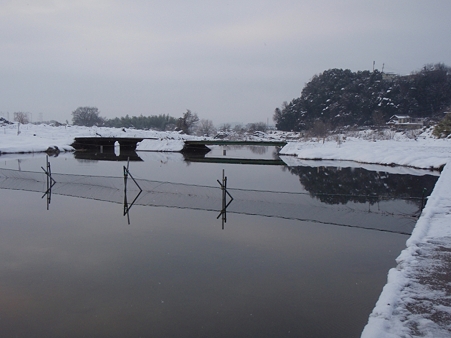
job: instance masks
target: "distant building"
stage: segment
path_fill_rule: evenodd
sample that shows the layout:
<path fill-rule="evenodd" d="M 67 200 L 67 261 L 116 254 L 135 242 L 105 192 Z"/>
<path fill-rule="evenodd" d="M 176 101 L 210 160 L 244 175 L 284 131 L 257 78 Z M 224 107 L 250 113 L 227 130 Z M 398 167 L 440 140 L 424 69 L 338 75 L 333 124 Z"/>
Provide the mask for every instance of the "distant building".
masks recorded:
<path fill-rule="evenodd" d="M 399 75 L 392 73 L 382 73 L 382 79 L 385 80 L 393 80 L 397 77 L 399 76 Z"/>
<path fill-rule="evenodd" d="M 409 116 L 405 115 L 393 115 L 389 120 L 387 123 L 391 128 L 402 129 L 415 129 L 422 128 L 424 125 L 425 118 L 413 118 Z"/>

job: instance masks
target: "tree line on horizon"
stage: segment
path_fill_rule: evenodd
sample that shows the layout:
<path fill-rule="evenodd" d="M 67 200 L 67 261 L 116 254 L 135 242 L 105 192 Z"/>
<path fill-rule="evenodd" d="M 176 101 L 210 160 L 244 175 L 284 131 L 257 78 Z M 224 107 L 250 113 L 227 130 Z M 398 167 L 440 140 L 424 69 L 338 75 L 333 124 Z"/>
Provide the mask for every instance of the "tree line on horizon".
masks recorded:
<path fill-rule="evenodd" d="M 118 117 L 111 119 L 104 118 L 100 116 L 100 110 L 96 107 L 79 107 L 74 111 L 72 113 L 72 121 L 74 125 L 87 126 L 89 127 L 94 126 L 100 126 L 122 128 L 149 129 L 166 130 L 177 123 L 177 119 L 168 115 L 163 114 L 147 116 L 139 115 L 141 116 L 131 116 L 127 115 L 123 117 Z"/>
<path fill-rule="evenodd" d="M 451 107 L 451 68 L 441 63 L 424 66 L 421 70 L 406 76 L 384 73 L 377 70 L 352 72 L 348 69 L 329 69 L 311 79 L 302 90 L 301 96 L 288 103 L 284 102 L 281 107 L 275 109 L 273 117 L 277 130 L 288 131 L 303 131 L 319 129 L 326 130 L 336 130 L 342 128 L 365 126 L 382 126 L 394 115 L 406 115 L 414 118 L 419 117 L 435 121 L 443 119 L 443 113 Z"/>
<path fill-rule="evenodd" d="M 124 117 L 118 117 L 111 119 L 106 119 L 100 116 L 100 113 L 97 107 L 78 107 L 72 114 L 72 121 L 74 125 L 85 126 L 91 127 L 96 126 L 123 128 L 130 128 L 147 130 L 172 131 L 179 131 L 185 134 L 195 134 L 201 136 L 212 136 L 218 132 L 227 133 L 231 132 L 240 133 L 249 132 L 266 131 L 267 125 L 262 122 L 250 123 L 246 125 L 236 125 L 232 128 L 231 124 L 223 123 L 218 129 L 214 126 L 212 121 L 207 119 L 199 119 L 197 114 L 188 109 L 181 117 L 175 118 L 165 114 L 145 116 L 129 116 L 128 114 Z"/>
<path fill-rule="evenodd" d="M 139 116 L 131 116 L 127 115 L 123 117 L 118 117 L 111 119 L 105 119 L 103 125 L 107 127 L 127 128 L 146 129 L 166 130 L 172 126 L 176 125 L 177 119 L 167 114 L 154 115 L 146 116 L 141 115 Z"/>

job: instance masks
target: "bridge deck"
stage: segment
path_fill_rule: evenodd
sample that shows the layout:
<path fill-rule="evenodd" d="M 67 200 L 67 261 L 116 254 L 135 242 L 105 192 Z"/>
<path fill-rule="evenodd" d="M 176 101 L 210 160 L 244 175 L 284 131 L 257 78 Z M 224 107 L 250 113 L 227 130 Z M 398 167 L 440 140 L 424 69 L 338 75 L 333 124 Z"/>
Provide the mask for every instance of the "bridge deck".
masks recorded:
<path fill-rule="evenodd" d="M 184 143 L 187 145 L 247 145 L 270 146 L 284 146 L 288 143 L 284 141 L 258 141 L 236 140 L 186 140 Z"/>
<path fill-rule="evenodd" d="M 138 142 L 142 142 L 143 138 L 129 137 L 76 137 L 74 141 L 71 146 L 78 150 L 88 150 L 97 149 L 101 147 L 106 151 L 111 151 L 114 149 L 114 145 L 117 141 L 119 143 L 121 150 L 135 150 Z"/>

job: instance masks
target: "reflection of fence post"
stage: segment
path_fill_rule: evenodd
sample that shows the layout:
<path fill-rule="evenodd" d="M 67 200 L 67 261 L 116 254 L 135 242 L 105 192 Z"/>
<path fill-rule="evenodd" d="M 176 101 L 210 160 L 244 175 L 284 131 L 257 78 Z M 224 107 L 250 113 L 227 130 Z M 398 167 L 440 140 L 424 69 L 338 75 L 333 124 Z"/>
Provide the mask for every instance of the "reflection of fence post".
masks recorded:
<path fill-rule="evenodd" d="M 123 212 L 123 216 L 127 215 L 128 220 L 128 224 L 130 224 L 130 219 L 128 214 L 128 210 L 127 191 L 127 187 L 128 169 L 129 163 L 127 160 L 127 167 L 123 166 L 124 184 L 124 197 Z"/>
<path fill-rule="evenodd" d="M 224 229 L 224 222 L 226 222 L 226 197 L 227 181 L 227 177 L 225 177 L 225 172 L 223 168 L 223 177 L 222 182 L 223 180 L 222 191 L 222 210 L 224 210 L 223 216 L 223 220 L 224 220 L 222 228 Z"/>
<path fill-rule="evenodd" d="M 229 193 L 227 190 L 227 177 L 225 176 L 225 172 L 223 168 L 223 174 L 222 183 L 218 180 L 216 181 L 220 184 L 222 192 L 222 209 L 220 213 L 217 217 L 217 219 L 222 216 L 222 229 L 224 229 L 224 223 L 226 223 L 227 222 L 226 211 L 227 208 L 233 200 L 233 198 Z M 226 204 L 226 200 L 227 194 L 230 198 L 230 201 Z"/>
<path fill-rule="evenodd" d="M 41 169 L 45 172 L 46 176 L 46 186 L 47 190 L 45 192 L 42 197 L 47 196 L 47 210 L 49 210 L 49 206 L 51 202 L 51 190 L 54 185 L 55 185 L 56 181 L 52 178 L 51 169 L 50 163 L 48 159 L 48 156 L 46 156 L 46 168 L 45 170 L 42 166 Z"/>
<path fill-rule="evenodd" d="M 128 223 L 129 224 L 130 224 L 130 220 L 129 211 L 142 192 L 141 188 L 137 182 L 131 174 L 129 170 L 129 157 L 127 160 L 127 167 L 123 166 L 124 182 L 124 211 L 123 216 L 127 215 Z M 128 204 L 127 197 L 127 181 L 129 175 L 131 177 L 133 181 L 139 189 L 138 193 L 130 205 Z"/>

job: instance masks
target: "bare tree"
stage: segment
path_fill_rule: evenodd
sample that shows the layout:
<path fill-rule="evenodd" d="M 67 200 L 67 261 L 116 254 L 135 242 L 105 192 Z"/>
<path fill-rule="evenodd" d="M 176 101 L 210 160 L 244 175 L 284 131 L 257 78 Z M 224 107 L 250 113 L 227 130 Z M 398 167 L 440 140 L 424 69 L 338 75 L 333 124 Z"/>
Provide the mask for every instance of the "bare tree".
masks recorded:
<path fill-rule="evenodd" d="M 201 119 L 197 129 L 197 134 L 200 136 L 206 136 L 208 137 L 217 132 L 211 120 L 203 119 Z"/>
<path fill-rule="evenodd" d="M 29 123 L 28 113 L 20 112 L 14 112 L 14 121 L 18 122 L 22 124 L 26 124 Z"/>
<path fill-rule="evenodd" d="M 224 132 L 228 132 L 232 130 L 231 124 L 229 123 L 225 123 L 221 125 L 220 124 L 219 131 Z"/>
<path fill-rule="evenodd" d="M 309 131 L 311 135 L 311 136 L 316 137 L 323 138 L 323 142 L 324 140 L 324 139 L 327 135 L 330 129 L 330 124 L 328 123 L 326 123 L 321 120 L 316 120 L 313 125 L 311 129 Z"/>
<path fill-rule="evenodd" d="M 199 119 L 196 113 L 192 113 L 188 108 L 187 110 L 183 115 L 182 117 L 177 120 L 177 130 L 180 130 L 187 134 L 192 134 L 195 129 L 195 128 L 199 121 Z"/>
<path fill-rule="evenodd" d="M 265 123 L 263 122 L 257 122 L 255 123 L 249 123 L 247 126 L 248 131 L 251 132 L 259 131 L 264 132 L 267 130 L 267 127 Z"/>
<path fill-rule="evenodd" d="M 238 124 L 233 127 L 233 131 L 239 134 L 243 134 L 246 130 L 246 129 L 242 124 Z"/>
<path fill-rule="evenodd" d="M 80 107 L 78 108 L 72 112 L 73 118 L 72 117 L 73 123 L 74 125 L 87 126 L 102 125 L 104 121 L 104 119 L 103 118 L 99 116 L 99 112 L 98 108 L 94 107 Z"/>

